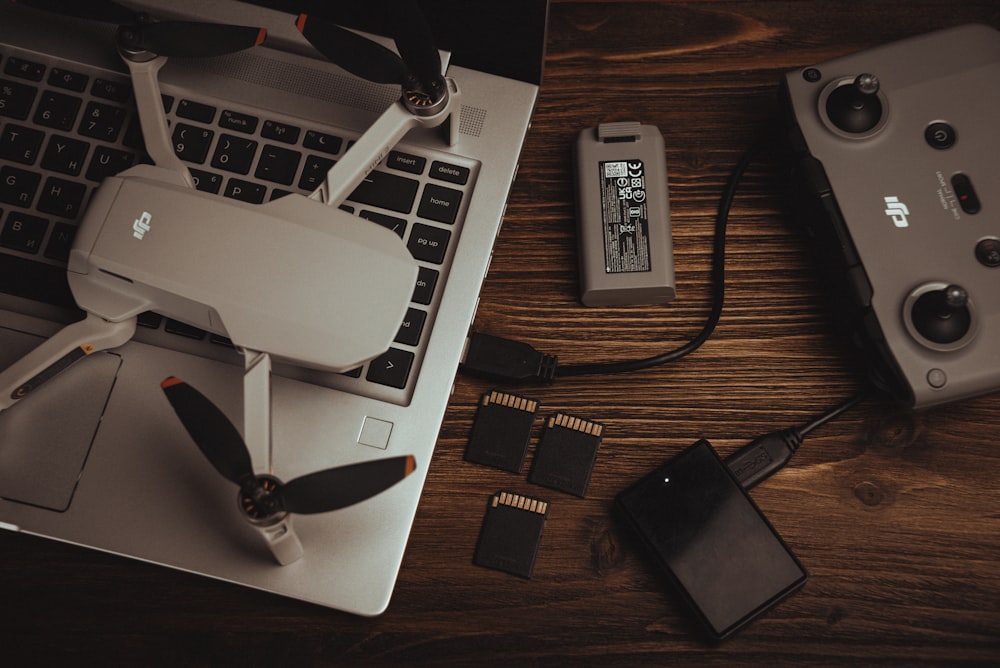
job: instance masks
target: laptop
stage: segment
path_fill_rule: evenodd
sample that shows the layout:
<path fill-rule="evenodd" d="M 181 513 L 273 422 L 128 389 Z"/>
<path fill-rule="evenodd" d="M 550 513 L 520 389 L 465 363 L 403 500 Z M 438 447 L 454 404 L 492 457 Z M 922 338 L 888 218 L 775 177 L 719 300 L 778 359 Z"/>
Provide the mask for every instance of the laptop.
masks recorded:
<path fill-rule="evenodd" d="M 345 374 L 275 364 L 271 384 L 273 438 L 270 453 L 252 453 L 255 463 L 285 481 L 331 467 L 411 454 L 416 466 L 413 474 L 362 502 L 331 512 L 292 516 L 303 557 L 280 566 L 237 506 L 237 487 L 218 474 L 191 440 L 159 386 L 166 377 L 181 377 L 213 401 L 235 426 L 243 425 L 243 358 L 226 338 L 152 312 L 142 314 L 134 337 L 124 345 L 83 358 L 0 415 L 0 527 L 113 553 L 366 616 L 378 615 L 388 607 L 492 251 L 542 78 L 548 0 L 421 1 L 447 73 L 461 89 L 459 140 L 452 145 L 440 129 L 416 129 L 406 135 L 344 203 L 361 224 L 394 229 L 413 255 L 419 272 L 400 332 L 386 353 Z M 127 72 L 115 49 L 115 27 L 4 2 L 0 4 L 0 369 L 6 368 L 59 329 L 82 316 L 67 287 L 65 270 L 77 223 L 101 180 L 145 160 Z M 400 96 L 400 87 L 366 82 L 329 63 L 296 31 L 295 16 L 304 11 L 380 40 L 377 3 L 162 0 L 125 0 L 121 3 L 162 20 L 195 20 L 266 27 L 269 35 L 263 44 L 235 54 L 199 59 L 170 58 L 159 77 L 175 151 L 188 166 L 200 191 L 261 204 L 292 193 L 309 194 L 362 133 Z M 244 148 L 238 161 L 227 150 L 235 143 Z"/>

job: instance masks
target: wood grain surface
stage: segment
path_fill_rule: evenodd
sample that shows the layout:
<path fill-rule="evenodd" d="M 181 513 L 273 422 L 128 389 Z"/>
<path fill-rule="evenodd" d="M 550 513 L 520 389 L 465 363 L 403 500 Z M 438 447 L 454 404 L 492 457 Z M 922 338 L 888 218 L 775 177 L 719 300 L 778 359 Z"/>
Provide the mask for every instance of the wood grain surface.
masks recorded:
<path fill-rule="evenodd" d="M 702 436 L 725 455 L 758 434 L 803 423 L 863 388 L 865 376 L 836 333 L 828 302 L 806 245 L 787 212 L 782 163 L 768 152 L 747 171 L 732 212 L 728 237 L 726 307 L 714 336 L 689 358 L 652 370 L 617 376 L 566 378 L 548 386 L 506 387 L 541 401 L 543 415 L 559 410 L 601 422 L 608 427 L 585 500 L 531 485 L 521 476 L 463 461 L 478 396 L 495 385 L 460 374 L 433 461 L 393 600 L 384 616 L 365 619 L 189 575 L 30 537 L 0 533 L 0 636 L 13 664 L 59 665 L 103 657 L 109 664 L 386 665 L 660 665 L 783 664 L 997 665 L 1000 659 L 1000 394 L 919 412 L 872 399 L 810 435 L 790 464 L 751 494 L 812 576 L 802 589 L 721 646 L 706 644 L 658 572 L 611 515 L 613 496 L 658 464 Z M 702 2 L 552 2 L 545 83 L 477 315 L 477 330 L 525 340 L 569 363 L 646 357 L 675 347 L 696 335 L 709 309 L 713 219 L 728 172 L 775 112 L 782 72 L 911 35 L 976 20 L 1000 28 L 1000 8 L 994 0 L 873 0 L 869 2 L 710 0 Z M 578 131 L 601 122 L 635 120 L 660 127 L 666 143 L 678 296 L 668 306 L 591 309 L 579 305 L 570 147 Z M 473 565 L 472 556 L 488 497 L 502 487 L 544 496 L 553 503 L 530 581 Z"/>

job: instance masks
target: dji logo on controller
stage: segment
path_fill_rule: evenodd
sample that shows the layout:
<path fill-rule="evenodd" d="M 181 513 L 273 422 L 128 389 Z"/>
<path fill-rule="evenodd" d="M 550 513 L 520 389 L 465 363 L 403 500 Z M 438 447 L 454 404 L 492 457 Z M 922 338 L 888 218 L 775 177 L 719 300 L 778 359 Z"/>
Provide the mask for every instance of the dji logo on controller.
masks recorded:
<path fill-rule="evenodd" d="M 899 201 L 898 197 L 892 196 L 886 196 L 884 199 L 886 205 L 885 214 L 890 217 L 897 228 L 905 228 L 909 226 L 908 216 L 910 212 L 905 204 Z"/>
<path fill-rule="evenodd" d="M 133 228 L 133 236 L 137 239 L 142 240 L 146 232 L 150 231 L 151 223 L 151 214 L 145 211 L 144 211 L 139 218 L 134 221 Z"/>

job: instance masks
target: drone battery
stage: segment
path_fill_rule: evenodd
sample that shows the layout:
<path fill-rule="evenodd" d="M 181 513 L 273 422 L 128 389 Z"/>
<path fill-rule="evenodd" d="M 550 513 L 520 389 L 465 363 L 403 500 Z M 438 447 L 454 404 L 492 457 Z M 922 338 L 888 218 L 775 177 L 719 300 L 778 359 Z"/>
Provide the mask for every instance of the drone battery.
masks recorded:
<path fill-rule="evenodd" d="M 580 132 L 575 147 L 575 162 L 581 292 L 581 302 L 587 306 L 608 306 L 667 303 L 674 298 L 675 289 L 664 142 L 657 127 L 634 122 L 605 123 Z"/>

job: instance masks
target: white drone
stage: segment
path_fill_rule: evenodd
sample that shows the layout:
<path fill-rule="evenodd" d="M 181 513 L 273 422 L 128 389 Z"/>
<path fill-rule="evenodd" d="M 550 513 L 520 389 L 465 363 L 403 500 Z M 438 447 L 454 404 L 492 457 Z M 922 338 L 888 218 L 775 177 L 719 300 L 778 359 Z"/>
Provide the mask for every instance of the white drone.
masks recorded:
<path fill-rule="evenodd" d="M 351 505 L 383 491 L 411 473 L 416 465 L 413 456 L 394 457 L 324 470 L 285 483 L 255 467 L 248 452 L 270 452 L 270 358 L 334 372 L 350 370 L 388 350 L 405 315 L 419 268 L 398 236 L 381 226 L 366 224 L 338 208 L 388 152 L 413 127 L 437 127 L 450 120 L 450 144 L 457 142 L 457 86 L 441 74 L 441 61 L 415 2 L 400 3 L 399 23 L 407 32 L 396 38 L 399 55 L 355 33 L 312 17 L 298 16 L 297 28 L 322 54 L 354 74 L 376 82 L 400 84 L 404 94 L 357 141 L 309 197 L 293 194 L 258 206 L 197 191 L 190 172 L 173 151 L 157 76 L 167 57 L 204 57 L 234 52 L 262 43 L 265 29 L 215 24 L 154 20 L 110 0 L 82 3 L 75 0 L 18 0 L 22 4 L 81 18 L 118 24 L 118 50 L 130 72 L 146 150 L 155 165 L 140 165 L 105 180 L 97 189 L 79 225 L 68 263 L 68 283 L 85 318 L 62 329 L 0 374 L 0 411 L 7 409 L 78 359 L 125 343 L 134 335 L 137 315 L 149 310 L 229 338 L 245 357 L 243 438 L 214 403 L 176 377 L 164 380 L 161 387 L 191 437 L 218 472 L 238 486 L 244 517 L 259 529 L 279 564 L 291 563 L 302 555 L 302 547 L 290 524 L 289 513 L 320 513 Z"/>

